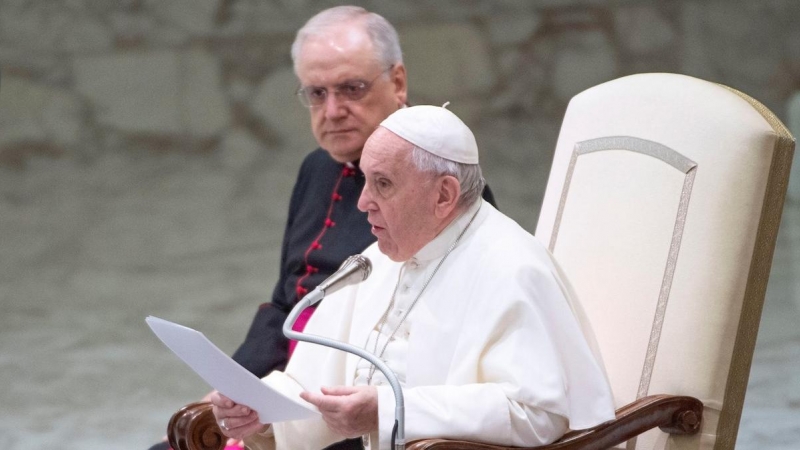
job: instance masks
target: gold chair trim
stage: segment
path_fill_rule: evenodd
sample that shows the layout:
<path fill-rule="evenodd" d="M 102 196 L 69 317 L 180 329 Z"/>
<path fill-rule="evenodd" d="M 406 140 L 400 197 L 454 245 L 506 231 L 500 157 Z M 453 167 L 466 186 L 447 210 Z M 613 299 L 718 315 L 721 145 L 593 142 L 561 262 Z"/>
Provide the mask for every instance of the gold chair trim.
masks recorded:
<path fill-rule="evenodd" d="M 723 85 L 719 85 L 745 100 L 764 118 L 774 131 L 776 139 L 764 196 L 751 264 L 746 285 L 741 313 L 734 344 L 731 365 L 725 389 L 714 450 L 733 450 L 735 446 L 753 354 L 779 227 L 788 185 L 788 181 L 795 144 L 795 139 L 783 123 L 765 106 L 751 97 L 737 90 Z"/>

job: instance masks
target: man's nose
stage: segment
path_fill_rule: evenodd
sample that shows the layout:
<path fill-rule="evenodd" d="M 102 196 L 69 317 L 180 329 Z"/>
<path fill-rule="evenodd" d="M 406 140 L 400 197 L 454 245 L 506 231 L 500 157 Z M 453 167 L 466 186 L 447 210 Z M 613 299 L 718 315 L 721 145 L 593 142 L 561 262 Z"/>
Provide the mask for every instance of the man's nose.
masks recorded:
<path fill-rule="evenodd" d="M 341 118 L 347 115 L 347 110 L 346 106 L 345 101 L 341 100 L 339 96 L 334 90 L 328 93 L 325 99 L 325 102 L 323 106 L 325 111 L 325 116 L 330 119 L 334 119 Z"/>
<path fill-rule="evenodd" d="M 362 191 L 360 195 L 357 204 L 357 208 L 361 211 L 366 213 L 369 209 L 369 205 L 371 201 L 366 186 Z"/>

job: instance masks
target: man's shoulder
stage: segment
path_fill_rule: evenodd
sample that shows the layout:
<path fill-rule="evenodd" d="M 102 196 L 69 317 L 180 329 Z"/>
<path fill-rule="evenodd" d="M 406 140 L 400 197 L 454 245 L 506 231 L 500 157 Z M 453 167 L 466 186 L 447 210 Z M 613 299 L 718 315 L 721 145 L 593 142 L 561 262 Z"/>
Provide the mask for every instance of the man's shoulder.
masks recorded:
<path fill-rule="evenodd" d="M 317 148 L 305 156 L 301 165 L 295 184 L 295 189 L 300 191 L 301 193 L 315 185 L 324 184 L 330 182 L 341 170 L 341 165 L 331 158 L 327 151 Z"/>
<path fill-rule="evenodd" d="M 513 219 L 497 209 L 484 200 L 482 207 L 488 209 L 484 229 L 491 235 L 495 235 L 490 238 L 494 241 L 527 241 L 533 239 L 533 235 L 526 230 Z"/>
<path fill-rule="evenodd" d="M 328 167 L 338 167 L 340 164 L 331 158 L 328 152 L 321 148 L 317 148 L 306 155 L 301 166 L 304 169 L 315 169 L 317 170 Z"/>
<path fill-rule="evenodd" d="M 546 252 L 543 244 L 532 234 L 526 230 L 513 219 L 489 205 L 485 204 L 482 206 L 489 208 L 486 220 L 481 228 L 481 232 L 476 234 L 481 254 L 489 258 L 499 258 L 510 262 L 515 261 L 522 263 L 542 260 Z"/>

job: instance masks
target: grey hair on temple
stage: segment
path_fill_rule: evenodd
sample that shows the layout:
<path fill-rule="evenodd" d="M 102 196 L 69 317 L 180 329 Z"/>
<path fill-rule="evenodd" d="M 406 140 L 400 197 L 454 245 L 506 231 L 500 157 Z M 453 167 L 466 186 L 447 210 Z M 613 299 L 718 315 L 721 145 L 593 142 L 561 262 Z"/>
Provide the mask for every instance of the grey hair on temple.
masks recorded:
<path fill-rule="evenodd" d="M 454 177 L 458 180 L 461 191 L 461 195 L 458 201 L 458 206 L 463 207 L 467 207 L 480 199 L 485 185 L 485 181 L 479 164 L 466 164 L 452 161 L 433 154 L 421 148 L 412 145 L 410 160 L 417 170 L 436 175 L 449 175 Z"/>

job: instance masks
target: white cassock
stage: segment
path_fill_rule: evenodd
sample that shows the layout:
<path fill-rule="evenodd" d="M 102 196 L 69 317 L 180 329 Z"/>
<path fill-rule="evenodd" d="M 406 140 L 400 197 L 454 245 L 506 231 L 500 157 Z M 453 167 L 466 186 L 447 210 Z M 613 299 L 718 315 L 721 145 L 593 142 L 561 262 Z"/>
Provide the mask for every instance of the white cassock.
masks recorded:
<path fill-rule="evenodd" d="M 394 335 L 381 357 L 396 372 L 402 384 L 405 401 L 405 440 L 435 437 L 470 440 L 512 446 L 531 446 L 551 443 L 570 429 L 590 428 L 614 417 L 613 399 L 602 364 L 596 355 L 592 332 L 576 318 L 582 315 L 550 254 L 531 234 L 481 199 L 404 264 L 391 261 L 374 244 L 363 252 L 373 263 L 372 275 L 365 281 L 331 295 L 319 307 L 303 331 L 364 346 L 379 353 L 394 330 Z M 322 346 L 300 342 L 284 372 L 272 372 L 264 381 L 294 396 L 303 390 L 318 392 L 321 386 L 366 384 L 370 365 L 356 356 Z M 267 448 L 267 441 L 274 439 L 278 449 L 319 449 L 345 438 L 330 431 L 321 419 L 276 423 L 266 434 L 247 441 L 255 448 Z M 379 395 L 379 430 L 370 436 L 371 448 L 389 449 L 394 420 L 395 397 L 379 370 L 371 379 Z M 432 272 L 477 210 L 477 216 L 405 318 L 401 321 Z M 380 320 L 389 308 L 386 321 Z"/>

